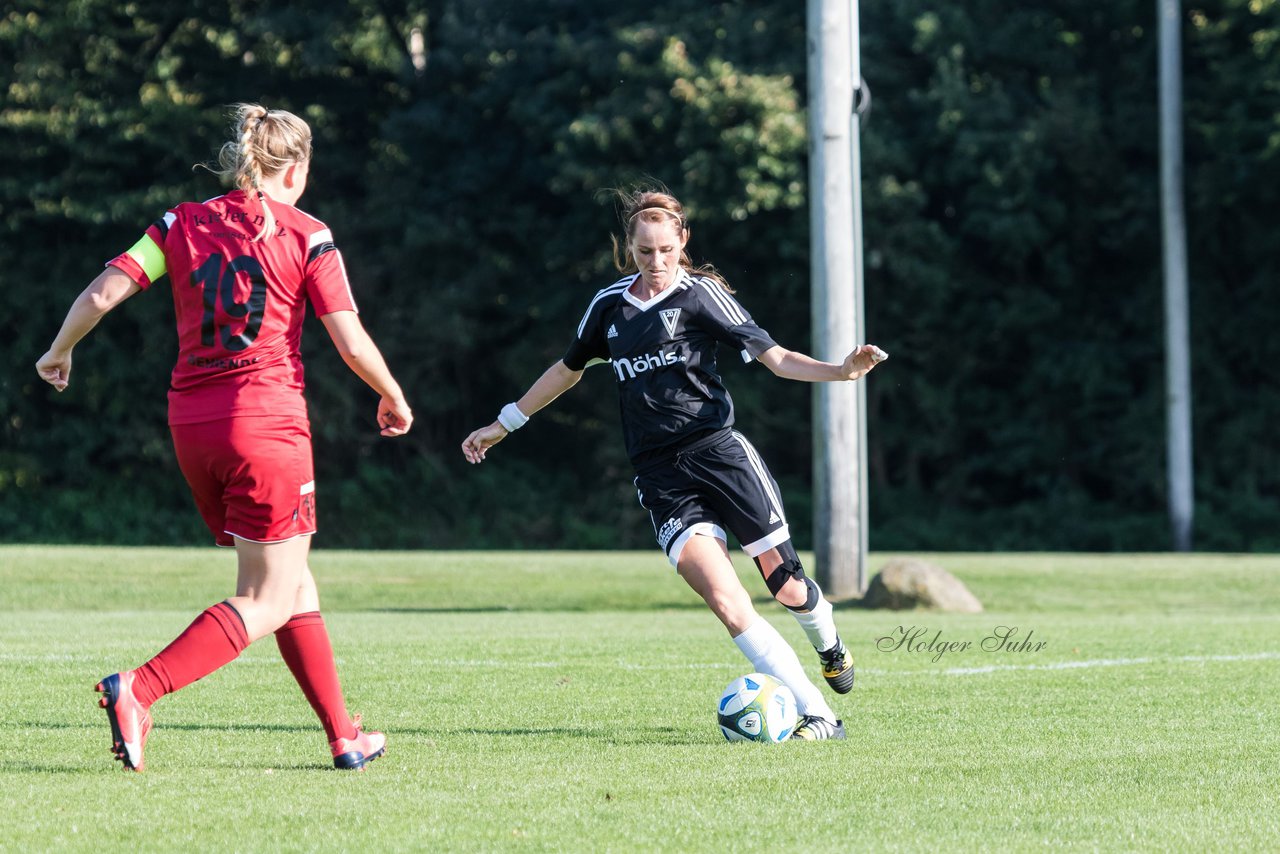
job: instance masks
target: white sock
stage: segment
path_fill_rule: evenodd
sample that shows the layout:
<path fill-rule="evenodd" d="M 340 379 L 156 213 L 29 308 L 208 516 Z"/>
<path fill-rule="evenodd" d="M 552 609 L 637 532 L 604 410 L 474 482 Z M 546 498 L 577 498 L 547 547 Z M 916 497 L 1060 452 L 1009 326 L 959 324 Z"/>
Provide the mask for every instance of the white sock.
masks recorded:
<path fill-rule="evenodd" d="M 808 679 L 795 652 L 775 628 L 763 618 L 759 618 L 743 633 L 733 638 L 734 642 L 751 663 L 756 671 L 773 676 L 790 688 L 795 696 L 799 715 L 813 714 L 834 722 L 837 718 L 817 687 Z"/>
<path fill-rule="evenodd" d="M 820 652 L 825 651 L 833 647 L 839 640 L 833 617 L 833 608 L 830 602 L 820 594 L 818 602 L 811 612 L 803 613 L 792 611 L 793 615 L 815 649 Z"/>

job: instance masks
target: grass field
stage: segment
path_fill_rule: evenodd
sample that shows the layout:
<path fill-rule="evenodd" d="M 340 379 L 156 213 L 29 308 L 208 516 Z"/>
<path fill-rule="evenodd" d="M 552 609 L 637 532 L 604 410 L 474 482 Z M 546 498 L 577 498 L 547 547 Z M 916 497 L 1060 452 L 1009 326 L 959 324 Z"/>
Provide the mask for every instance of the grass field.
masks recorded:
<path fill-rule="evenodd" d="M 750 669 L 713 618 L 655 553 L 314 553 L 313 560 L 350 705 L 389 736 L 389 754 L 360 775 L 333 772 L 319 726 L 269 641 L 260 642 L 227 668 L 157 703 L 145 774 L 123 773 L 110 758 L 108 729 L 90 688 L 99 677 L 147 659 L 208 605 L 227 596 L 233 557 L 214 550 L 6 547 L 0 549 L 0 706 L 8 747 L 0 761 L 0 848 L 8 850 L 306 850 L 719 851 L 1004 850 L 1040 847 L 1117 850 L 1280 850 L 1280 556 L 932 555 L 962 578 L 989 609 L 975 616 L 837 610 L 837 620 L 861 667 L 854 692 L 833 702 L 850 731 L 847 742 L 770 746 L 726 744 L 715 725 L 713 706 L 723 685 Z M 942 653 L 877 648 L 877 638 L 900 636 L 899 627 L 971 647 Z M 819 674 L 801 630 L 782 608 L 762 600 L 760 608 Z M 986 651 L 980 641 L 1007 625 L 1042 649 Z"/>

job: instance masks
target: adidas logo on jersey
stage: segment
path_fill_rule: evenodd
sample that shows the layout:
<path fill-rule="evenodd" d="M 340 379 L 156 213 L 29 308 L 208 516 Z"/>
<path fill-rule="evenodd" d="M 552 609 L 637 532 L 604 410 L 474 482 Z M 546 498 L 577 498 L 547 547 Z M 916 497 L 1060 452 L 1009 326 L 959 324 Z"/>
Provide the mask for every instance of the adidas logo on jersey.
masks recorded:
<path fill-rule="evenodd" d="M 611 325 L 607 332 L 607 338 L 614 338 L 618 336 L 618 332 L 615 325 Z"/>
<path fill-rule="evenodd" d="M 771 512 L 768 522 L 768 524 L 774 524 L 778 523 L 782 521 L 779 516 L 776 512 Z"/>
<path fill-rule="evenodd" d="M 638 374 L 652 370 L 686 361 L 686 357 L 674 351 L 659 351 L 659 352 L 633 358 L 617 357 L 613 359 L 612 363 L 619 382 L 624 382 L 629 379 L 634 379 Z"/>

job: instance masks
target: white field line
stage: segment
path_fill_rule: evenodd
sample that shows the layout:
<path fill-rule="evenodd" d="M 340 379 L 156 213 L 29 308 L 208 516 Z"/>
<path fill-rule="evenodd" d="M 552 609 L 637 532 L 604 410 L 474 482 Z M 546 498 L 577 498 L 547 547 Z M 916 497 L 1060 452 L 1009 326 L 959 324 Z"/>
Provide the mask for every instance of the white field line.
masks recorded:
<path fill-rule="evenodd" d="M 420 663 L 446 667 L 469 667 L 473 666 L 510 668 L 515 667 L 544 668 L 559 668 L 580 667 L 590 662 L 586 660 L 573 662 L 569 661 L 550 662 L 536 661 L 531 662 L 519 661 L 504 661 L 493 659 L 481 660 L 465 659 L 453 660 L 425 660 Z M 741 664 L 721 662 L 705 663 L 638 663 L 618 662 L 613 665 L 619 669 L 641 671 L 655 670 L 661 671 L 715 669 L 738 670 L 743 669 Z"/>
<path fill-rule="evenodd" d="M 1248 654 L 1193 656 L 1166 658 L 1146 657 L 1084 660 L 1045 664 L 1009 665 L 994 665 L 936 670 L 893 670 L 858 666 L 857 673 L 866 675 L 910 677 L 939 675 L 956 676 L 968 676 L 1010 671 L 1045 671 L 1083 669 L 1151 664 L 1236 662 L 1280 660 L 1280 652 L 1262 652 Z M 582 667 L 586 662 L 552 661 L 515 662 L 492 659 L 453 659 L 449 660 L 422 660 L 417 663 L 448 667 L 503 667 L 554 668 Z M 744 664 L 733 662 L 672 663 L 638 663 L 618 662 L 615 666 L 620 669 L 637 671 L 712 670 L 741 670 Z"/>
<path fill-rule="evenodd" d="M 978 667 L 958 668 L 950 668 L 940 671 L 941 675 L 960 676 L 979 675 L 997 672 L 1016 671 L 1046 671 L 1128 666 L 1148 664 L 1240 662 L 1268 660 L 1280 660 L 1280 652 L 1261 652 L 1249 654 L 1184 656 L 1169 658 L 1157 658 L 1147 657 L 1085 660 L 1045 664 L 1011 665 L 990 665 Z"/>
<path fill-rule="evenodd" d="M 1196 655 L 1167 658 L 1146 657 L 1099 659 L 1038 664 L 1012 665 L 990 665 L 975 667 L 956 667 L 939 670 L 924 669 L 894 670 L 859 666 L 856 671 L 861 675 L 908 677 L 927 676 L 971 676 L 1002 672 L 1067 670 L 1177 663 L 1224 663 L 1280 660 L 1280 652 L 1260 652 L 1250 654 Z M 407 663 L 440 667 L 522 667 L 544 669 L 579 667 L 586 662 L 556 661 L 507 661 L 496 659 L 416 659 Z M 743 664 L 731 662 L 676 663 L 657 663 L 643 664 L 620 662 L 614 665 L 621 669 L 638 671 L 707 670 L 741 670 Z M 20 663 L 92 663 L 103 661 L 103 655 L 75 654 L 28 654 L 0 653 L 0 661 Z M 279 659 L 273 656 L 241 655 L 237 661 L 250 664 L 279 664 Z"/>
<path fill-rule="evenodd" d="M 589 661 L 521 661 L 490 659 L 436 659 L 423 658 L 406 660 L 406 664 L 439 667 L 468 667 L 557 669 L 582 666 Z M 0 653 L 0 662 L 27 663 L 78 663 L 101 664 L 106 660 L 104 654 L 60 654 L 52 653 L 40 654 Z M 629 670 L 649 670 L 714 669 L 741 670 L 743 665 L 726 662 L 700 663 L 640 664 L 620 662 L 615 666 Z M 234 663 L 273 666 L 281 664 L 280 657 L 273 655 L 241 654 Z M 345 660 L 336 656 L 335 661 L 341 665 Z"/>

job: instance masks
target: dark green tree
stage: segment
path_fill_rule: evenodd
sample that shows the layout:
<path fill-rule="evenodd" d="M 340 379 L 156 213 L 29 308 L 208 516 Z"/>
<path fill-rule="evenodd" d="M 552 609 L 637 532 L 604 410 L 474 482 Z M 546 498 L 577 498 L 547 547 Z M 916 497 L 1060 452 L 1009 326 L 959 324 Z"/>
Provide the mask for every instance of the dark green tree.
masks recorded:
<path fill-rule="evenodd" d="M 590 295 L 613 279 L 609 237 L 619 230 L 608 190 L 648 179 L 666 183 L 692 212 L 694 257 L 719 265 L 751 312 L 787 347 L 809 347 L 805 22 L 803 4 L 665 1 L 638 7 L 599 1 L 354 0 L 330 4 L 28 2 L 0 16 L 0 150 L 0 254 L 9 296 L 0 391 L 0 531 L 6 539 L 201 543 L 205 537 L 173 460 L 164 423 L 166 377 L 175 351 L 167 283 L 125 304 L 78 349 L 72 391 L 56 396 L 31 370 L 79 288 L 170 204 L 220 192 L 215 178 L 192 165 L 212 158 L 225 133 L 226 105 L 248 99 L 300 112 L 316 131 L 315 177 L 302 206 L 333 226 L 367 323 L 407 389 L 420 419 L 405 441 L 380 441 L 372 427 L 373 398 L 334 355 L 317 323 L 303 336 L 319 476 L 323 544 L 386 547 L 646 546 L 651 538 L 632 494 L 608 371 L 597 371 L 476 469 L 464 465 L 457 444 L 559 356 Z M 1091 6 L 1052 0 L 1024 9 L 984 0 L 959 6 L 877 0 L 862 3 L 864 69 L 877 98 L 863 137 L 869 337 L 894 355 L 869 381 L 873 549 L 1148 549 L 1164 547 L 1163 375 L 1153 7 L 1133 0 Z M 1280 391 L 1268 371 L 1280 315 L 1272 241 L 1280 128 L 1277 4 L 1222 0 L 1189 9 L 1186 20 L 1187 206 L 1191 235 L 1199 545 L 1219 549 L 1273 549 L 1280 474 L 1270 427 L 1280 415 Z M 741 421 L 783 481 L 795 530 L 808 541 L 809 389 L 725 360 Z"/>

